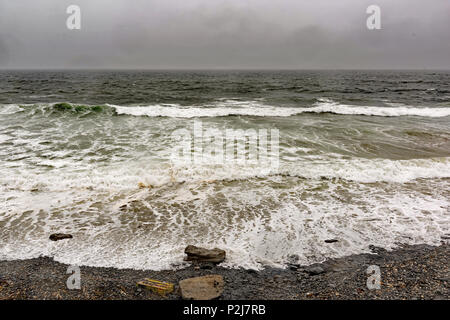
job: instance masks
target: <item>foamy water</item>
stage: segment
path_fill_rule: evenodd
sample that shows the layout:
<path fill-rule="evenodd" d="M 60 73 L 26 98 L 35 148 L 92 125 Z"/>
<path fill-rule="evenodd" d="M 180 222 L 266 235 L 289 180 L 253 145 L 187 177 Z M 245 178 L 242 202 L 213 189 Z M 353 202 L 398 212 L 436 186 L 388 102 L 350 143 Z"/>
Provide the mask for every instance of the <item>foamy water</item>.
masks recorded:
<path fill-rule="evenodd" d="M 283 74 L 247 75 L 245 80 L 237 77 L 167 74 L 160 75 L 127 73 L 113 74 L 106 73 L 90 78 L 82 74 L 70 74 L 68 84 L 53 83 L 55 76 L 39 75 L 47 85 L 30 84 L 39 95 L 23 88 L 20 93 L 0 95 L 0 259 L 22 259 L 47 256 L 64 263 L 95 266 L 158 270 L 183 266 L 183 248 L 189 244 L 227 249 L 227 259 L 223 266 L 260 269 L 267 265 L 284 267 L 292 255 L 299 256 L 300 263 L 308 264 L 328 258 L 368 251 L 369 244 L 390 248 L 405 243 L 439 244 L 442 236 L 450 234 L 450 111 L 442 76 L 409 74 L 385 74 L 363 90 L 348 91 L 361 85 L 356 75 L 328 75 L 325 82 L 322 75 Z M 181 129 L 192 132 L 199 121 L 205 130 L 279 130 L 279 165 L 271 168 L 260 163 L 228 162 L 216 163 L 208 156 L 201 163 L 174 158 L 173 149 L 178 146 L 171 133 Z M 407 87 L 401 96 L 395 81 L 423 77 L 429 80 L 405 85 L 417 85 L 417 91 Z M 69 232 L 74 239 L 53 242 L 47 237 L 53 232 Z M 4 88 L 23 80 L 24 74 L 5 75 Z M 103 81 L 121 88 L 106 94 Z M 323 240 L 337 238 L 338 243 L 326 244 Z M 315 81 L 334 84 L 325 84 L 319 91 Z M 56 90 L 61 101 L 54 101 Z"/>
<path fill-rule="evenodd" d="M 298 107 L 294 108 L 279 107 L 266 105 L 255 101 L 237 101 L 229 100 L 211 105 L 201 106 L 181 106 L 177 104 L 137 106 L 123 106 L 111 105 L 119 115 L 146 116 L 151 117 L 170 117 L 187 118 L 210 117 L 241 116 L 276 117 L 288 117 L 305 113 L 329 113 L 347 115 L 359 115 L 389 117 L 409 116 L 432 117 L 445 117 L 450 116 L 450 107 L 430 108 L 424 107 L 420 108 L 408 106 L 386 107 L 357 106 L 351 105 L 343 105 L 328 99 L 321 99 L 322 101 L 315 104 L 311 107 L 305 108 Z"/>

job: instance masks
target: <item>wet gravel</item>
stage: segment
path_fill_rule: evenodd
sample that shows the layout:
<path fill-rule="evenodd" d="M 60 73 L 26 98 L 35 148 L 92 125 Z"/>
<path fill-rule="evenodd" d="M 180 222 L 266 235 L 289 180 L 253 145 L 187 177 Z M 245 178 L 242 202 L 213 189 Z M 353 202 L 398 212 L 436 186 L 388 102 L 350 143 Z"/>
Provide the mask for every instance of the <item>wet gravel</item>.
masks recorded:
<path fill-rule="evenodd" d="M 287 299 L 291 300 L 302 299 L 427 299 L 448 300 L 450 296 L 449 284 L 450 276 L 449 264 L 450 248 L 448 241 L 437 247 L 424 245 L 406 246 L 389 252 L 381 248 L 371 247 L 373 254 L 363 254 L 328 260 L 323 263 L 309 266 L 291 265 L 286 269 L 267 268 L 262 271 L 235 269 L 227 269 L 210 264 L 192 265 L 181 270 L 153 271 L 121 270 L 112 268 L 81 267 L 81 290 L 68 290 L 66 282 L 70 274 L 66 274 L 68 266 L 43 257 L 29 260 L 0 261 L 0 299 L 133 299 L 137 300 L 146 299 L 181 299 L 178 290 L 178 282 L 186 278 L 211 274 L 221 274 L 225 280 L 225 289 L 220 299 L 266 300 Z M 175 283 L 175 292 L 165 297 L 137 287 L 136 283 L 145 278 L 149 278 Z M 367 270 L 370 265 L 379 266 L 381 273 L 380 289 L 369 290 L 367 286 L 368 275 Z"/>

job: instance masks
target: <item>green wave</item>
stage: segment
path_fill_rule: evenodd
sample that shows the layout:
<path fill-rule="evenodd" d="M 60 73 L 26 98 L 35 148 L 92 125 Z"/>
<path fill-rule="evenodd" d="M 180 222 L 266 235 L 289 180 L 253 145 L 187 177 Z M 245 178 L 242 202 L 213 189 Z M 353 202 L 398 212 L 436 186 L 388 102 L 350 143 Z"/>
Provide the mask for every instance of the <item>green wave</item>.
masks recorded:
<path fill-rule="evenodd" d="M 104 113 L 114 115 L 116 110 L 106 105 L 94 105 L 74 104 L 66 102 L 58 102 L 56 103 L 49 103 L 27 104 L 20 104 L 16 105 L 21 108 L 13 113 L 25 112 L 30 115 L 35 116 L 55 116 L 70 115 L 83 117 L 93 115 L 100 114 Z"/>
<path fill-rule="evenodd" d="M 64 102 L 62 103 L 57 103 L 52 105 L 52 108 L 57 111 L 69 111 L 78 113 L 83 112 L 101 112 L 104 110 L 104 106 L 98 105 L 92 105 L 94 106 L 88 105 L 74 105 Z"/>

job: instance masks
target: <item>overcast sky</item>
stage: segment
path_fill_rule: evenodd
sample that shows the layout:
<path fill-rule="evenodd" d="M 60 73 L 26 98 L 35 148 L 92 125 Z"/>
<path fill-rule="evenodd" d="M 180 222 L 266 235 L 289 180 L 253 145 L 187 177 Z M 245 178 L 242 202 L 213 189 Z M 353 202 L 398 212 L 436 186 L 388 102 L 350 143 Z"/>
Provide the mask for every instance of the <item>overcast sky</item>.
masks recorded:
<path fill-rule="evenodd" d="M 389 69 L 393 68 L 416 69 L 430 68 L 450 69 L 450 0 L 223 0 L 0 0 L 0 68 L 72 68 L 205 69 L 218 68 L 303 69 L 330 68 L 363 69 L 372 68 Z M 382 30 L 368 30 L 366 26 L 366 7 L 374 3 L 381 7 Z M 71 3 L 81 7 L 81 30 L 68 30 L 66 26 L 66 9 Z"/>

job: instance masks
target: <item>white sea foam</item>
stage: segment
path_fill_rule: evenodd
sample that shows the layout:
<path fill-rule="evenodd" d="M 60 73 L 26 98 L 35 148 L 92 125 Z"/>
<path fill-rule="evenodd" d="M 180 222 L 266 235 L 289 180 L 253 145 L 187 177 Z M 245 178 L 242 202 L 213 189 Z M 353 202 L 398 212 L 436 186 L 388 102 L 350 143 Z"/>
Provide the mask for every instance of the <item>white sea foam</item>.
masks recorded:
<path fill-rule="evenodd" d="M 240 102 L 232 101 L 227 102 L 222 102 L 214 106 L 209 105 L 205 106 L 183 106 L 176 104 L 172 104 L 141 106 L 121 106 L 111 105 L 119 115 L 145 116 L 152 117 L 173 117 L 184 118 L 207 117 L 221 117 L 234 115 L 249 116 L 263 116 L 267 117 L 284 116 L 289 116 L 297 114 L 299 112 L 294 108 L 286 108 L 270 106 L 251 101 Z"/>
<path fill-rule="evenodd" d="M 392 183 L 404 183 L 419 179 L 450 178 L 450 157 L 423 159 L 400 160 L 355 158 L 351 159 L 328 159 L 317 156 L 303 156 L 291 161 L 281 161 L 278 169 L 262 167 L 258 165 L 245 165 L 238 163 L 208 165 L 177 162 L 176 164 L 160 163 L 144 159 L 137 161 L 123 162 L 113 165 L 97 168 L 92 165 L 74 163 L 66 160 L 45 161 L 43 165 L 54 167 L 52 171 L 12 169 L 5 162 L 2 166 L 0 182 L 5 191 L 29 191 L 35 189 L 37 185 L 41 191 L 54 192 L 71 192 L 75 190 L 88 193 L 92 189 L 115 192 L 135 190 L 139 182 L 158 187 L 174 183 L 201 183 L 207 181 L 224 181 L 244 180 L 252 178 L 264 178 L 280 176 L 289 176 L 313 180 L 328 179 L 339 179 L 361 183 L 387 182 Z M 30 204 L 24 201 L 24 209 Z"/>
<path fill-rule="evenodd" d="M 389 107 L 367 106 L 361 106 L 341 104 L 328 99 L 321 99 L 311 107 L 280 107 L 268 105 L 258 101 L 246 101 L 226 100 L 215 103 L 202 106 L 183 106 L 176 104 L 166 104 L 142 106 L 123 106 L 111 105 L 119 115 L 146 116 L 151 117 L 176 117 L 183 118 L 206 117 L 220 117 L 236 115 L 247 116 L 274 117 L 288 117 L 305 113 L 330 113 L 346 115 L 359 115 L 389 117 L 409 116 L 432 117 L 443 117 L 450 116 L 450 107 L 416 107 L 400 105 Z"/>
<path fill-rule="evenodd" d="M 367 251 L 369 243 L 389 248 L 400 242 L 438 244 L 441 236 L 449 232 L 448 214 L 450 206 L 447 190 L 449 181 L 422 181 L 418 190 L 402 185 L 387 186 L 322 180 L 298 181 L 277 177 L 265 182 L 249 181 L 237 184 L 218 184 L 214 182 L 174 184 L 143 191 L 137 188 L 137 181 L 149 179 L 152 173 L 143 168 L 141 176 L 123 177 L 130 172 L 123 166 L 115 172 L 93 172 L 94 176 L 68 181 L 70 176 L 50 177 L 44 182 L 40 176 L 28 176 L 14 186 L 9 185 L 5 207 L 7 211 L 0 216 L 2 226 L 0 259 L 21 259 L 42 256 L 50 256 L 63 263 L 95 266 L 158 270 L 172 268 L 172 264 L 182 264 L 184 245 L 193 244 L 208 247 L 220 247 L 228 250 L 225 266 L 259 269 L 266 265 L 284 266 L 290 255 L 298 255 L 301 263 L 308 264 L 332 257 Z M 47 240 L 51 232 L 71 232 L 75 239 L 54 243 Z M 41 192 L 24 191 L 13 195 L 15 188 L 28 188 L 32 182 Z M 322 241 L 331 237 L 341 241 L 333 246 L 324 246 Z M 122 212 L 123 205 L 139 207 Z M 25 201 L 24 206 L 16 206 L 19 201 Z"/>
<path fill-rule="evenodd" d="M 7 115 L 17 113 L 22 111 L 25 110 L 18 105 L 16 104 L 9 104 L 7 105 L 0 105 L 0 115 Z"/>
<path fill-rule="evenodd" d="M 421 107 L 400 106 L 390 107 L 366 106 L 358 106 L 339 104 L 331 101 L 329 102 L 321 102 L 317 104 L 309 110 L 303 112 L 326 113 L 332 113 L 346 115 L 360 115 L 373 116 L 390 117 L 409 116 L 432 117 L 443 117 L 450 116 L 450 108 L 446 107 L 435 107 L 437 108 Z"/>
<path fill-rule="evenodd" d="M 449 180 L 425 180 L 414 182 L 417 178 L 450 178 L 450 158 L 399 160 L 373 159 L 308 160 L 293 163 L 284 163 L 278 172 L 270 172 L 261 181 L 261 168 L 216 166 L 157 167 L 155 163 L 133 162 L 97 168 L 62 166 L 49 171 L 33 171 L 2 169 L 0 181 L 3 209 L 0 218 L 2 248 L 0 252 L 0 259 L 22 259 L 46 255 L 64 263 L 97 266 L 144 269 L 166 269 L 182 262 L 183 248 L 188 243 L 210 247 L 217 246 L 225 248 L 229 254 L 225 266 L 232 267 L 260 268 L 266 265 L 283 266 L 291 254 L 299 255 L 301 263 L 312 263 L 326 258 L 365 251 L 369 243 L 392 248 L 397 242 L 438 244 L 440 236 L 448 233 L 450 203 L 447 195 Z M 75 239 L 56 243 L 48 242 L 48 235 L 54 232 L 69 232 L 74 234 Z M 323 246 L 322 241 L 330 237 L 343 239 L 337 246 Z M 138 182 L 153 185 L 152 189 L 139 189 Z M 139 205 L 136 209 L 122 212 L 122 206 Z M 403 181 L 421 185 L 417 189 L 405 186 Z M 241 178 L 239 184 L 229 182 Z M 365 182 L 379 182 L 376 186 Z"/>
<path fill-rule="evenodd" d="M 420 178 L 450 178 L 450 158 L 415 159 L 405 160 L 373 159 L 360 159 L 345 160 L 339 159 L 328 161 L 319 160 L 317 161 L 301 161 L 302 165 L 298 165 L 286 164 L 284 173 L 290 175 L 294 175 L 310 179 L 315 179 L 321 177 L 333 179 L 338 178 L 353 181 L 366 183 L 375 182 L 393 182 L 402 183 L 414 180 Z"/>

